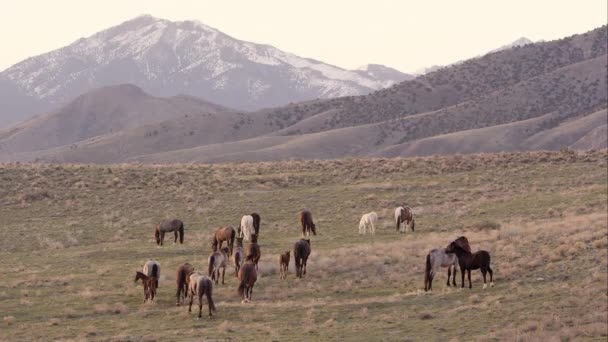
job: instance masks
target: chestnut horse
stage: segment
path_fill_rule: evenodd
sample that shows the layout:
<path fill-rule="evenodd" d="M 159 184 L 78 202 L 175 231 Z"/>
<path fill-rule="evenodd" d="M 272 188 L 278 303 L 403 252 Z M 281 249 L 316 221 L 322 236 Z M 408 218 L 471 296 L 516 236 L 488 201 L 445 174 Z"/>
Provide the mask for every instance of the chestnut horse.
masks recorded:
<path fill-rule="evenodd" d="M 242 303 L 250 302 L 252 298 L 252 292 L 254 285 L 257 280 L 257 268 L 250 256 L 248 256 L 246 262 L 242 266 L 239 271 L 239 277 L 240 283 L 238 287 L 238 293 L 242 299 Z"/>
<path fill-rule="evenodd" d="M 157 244 L 162 246 L 163 244 L 165 233 L 170 232 L 174 232 L 175 239 L 175 243 L 177 242 L 178 234 L 179 232 L 180 243 L 183 244 L 184 236 L 184 225 L 182 221 L 177 219 L 171 220 L 166 220 L 159 223 L 155 228 L 155 233 L 154 233 Z"/>
<path fill-rule="evenodd" d="M 246 248 L 245 252 L 246 258 L 247 260 L 251 260 L 254 264 L 257 272 L 258 269 L 258 263 L 261 257 L 261 252 L 260 247 L 257 242 L 259 237 L 255 234 L 251 234 L 251 242 Z"/>
<path fill-rule="evenodd" d="M 285 251 L 284 253 L 279 256 L 280 272 L 280 279 L 285 279 L 287 276 L 289 263 L 290 261 L 290 251 Z"/>
<path fill-rule="evenodd" d="M 213 301 L 212 294 L 213 283 L 210 278 L 199 273 L 192 273 L 189 277 L 189 287 L 190 297 L 189 308 L 188 312 L 191 312 L 191 309 L 195 295 L 198 297 L 199 307 L 198 319 L 201 319 L 202 315 L 202 298 L 204 294 L 207 299 L 209 313 L 209 317 L 212 317 L 212 312 L 217 312 Z"/>
<path fill-rule="evenodd" d="M 241 266 L 242 265 L 245 258 L 245 253 L 243 247 L 243 238 L 241 237 L 237 237 L 236 240 L 236 248 L 233 255 L 232 254 L 235 273 L 235 277 L 238 277 L 238 273 Z"/>
<path fill-rule="evenodd" d="M 406 233 L 406 230 L 409 225 L 413 233 L 414 231 L 415 223 L 411 209 L 408 207 L 398 207 L 395 211 L 396 231 Z M 402 229 L 399 228 L 404 224 Z"/>
<path fill-rule="evenodd" d="M 177 289 L 176 294 L 176 305 L 178 306 L 181 304 L 183 304 L 187 296 L 188 288 L 188 283 L 189 275 L 194 272 L 194 267 L 188 263 L 184 263 L 178 268 L 176 276 L 176 285 Z"/>
<path fill-rule="evenodd" d="M 307 260 L 311 252 L 311 248 L 310 239 L 300 239 L 295 243 L 294 248 L 294 258 L 296 269 L 296 277 L 301 278 L 306 274 L 306 268 Z"/>
<path fill-rule="evenodd" d="M 231 256 L 233 252 L 233 247 L 236 234 L 235 230 L 231 227 L 220 227 L 215 230 L 211 245 L 212 251 L 215 252 L 222 247 L 223 242 L 226 241 L 229 249 L 229 256 Z"/>
<path fill-rule="evenodd" d="M 306 236 L 310 236 L 310 232 L 312 232 L 316 237 L 316 226 L 313 221 L 311 212 L 307 210 L 304 210 L 300 212 L 300 220 L 302 228 L 302 237 Z"/>
<path fill-rule="evenodd" d="M 157 278 L 153 277 L 154 276 L 149 277 L 143 273 L 136 270 L 136 274 L 134 282 L 137 282 L 137 280 L 141 279 L 142 281 L 143 286 L 144 290 L 144 303 L 148 300 L 152 301 L 153 302 L 155 297 L 156 291 Z"/>
<path fill-rule="evenodd" d="M 487 251 L 482 250 L 472 253 L 467 237 L 461 236 L 448 245 L 445 250 L 446 253 L 454 253 L 457 257 L 461 272 L 461 287 L 464 288 L 465 271 L 467 272 L 469 284 L 469 288 L 472 288 L 471 279 L 471 270 L 481 269 L 480 270 L 483 276 L 484 283 L 483 288 L 487 288 L 486 279 L 486 273 L 490 273 L 490 285 L 494 287 L 493 276 L 493 272 L 490 266 L 490 255 Z"/>

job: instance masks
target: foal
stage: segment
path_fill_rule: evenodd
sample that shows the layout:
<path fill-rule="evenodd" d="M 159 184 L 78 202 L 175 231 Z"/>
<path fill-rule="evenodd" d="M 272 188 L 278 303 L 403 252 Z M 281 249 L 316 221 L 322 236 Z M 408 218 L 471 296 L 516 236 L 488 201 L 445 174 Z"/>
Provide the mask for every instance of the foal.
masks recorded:
<path fill-rule="evenodd" d="M 285 279 L 287 275 L 290 258 L 290 251 L 285 251 L 285 253 L 281 254 L 279 258 L 280 266 L 280 279 Z"/>
<path fill-rule="evenodd" d="M 464 288 L 464 273 L 467 272 L 469 284 L 469 288 L 472 288 L 471 279 L 471 270 L 480 269 L 483 276 L 484 282 L 483 288 L 487 288 L 486 279 L 486 273 L 490 273 L 490 284 L 492 288 L 494 286 L 493 277 L 493 272 L 490 266 L 490 254 L 486 251 L 482 250 L 472 253 L 467 238 L 463 236 L 461 236 L 448 245 L 445 250 L 446 253 L 454 253 L 457 255 L 461 273 L 461 287 Z"/>
<path fill-rule="evenodd" d="M 134 282 L 136 282 L 141 279 L 143 284 L 144 292 L 144 304 L 149 299 L 152 303 L 155 297 L 157 286 L 157 278 L 153 276 L 148 277 L 147 275 L 141 272 L 137 271 Z"/>

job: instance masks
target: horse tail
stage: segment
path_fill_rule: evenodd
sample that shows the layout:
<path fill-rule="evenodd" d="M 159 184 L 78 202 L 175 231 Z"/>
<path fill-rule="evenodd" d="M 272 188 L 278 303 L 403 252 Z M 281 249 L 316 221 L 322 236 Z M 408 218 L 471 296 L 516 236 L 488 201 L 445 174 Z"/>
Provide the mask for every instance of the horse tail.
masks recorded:
<path fill-rule="evenodd" d="M 209 281 L 205 293 L 207 298 L 209 310 L 212 312 L 216 312 L 216 308 L 213 301 L 212 296 L 212 286 L 213 286 L 211 281 Z"/>
<path fill-rule="evenodd" d="M 396 215 L 395 219 L 396 223 L 396 231 L 400 231 L 399 230 L 401 215 L 399 214 L 400 215 Z"/>
<path fill-rule="evenodd" d="M 430 252 L 426 257 L 426 264 L 424 278 L 424 280 L 425 292 L 431 276 L 432 269 Z"/>
<path fill-rule="evenodd" d="M 236 233 L 233 228 L 230 237 L 230 246 L 229 244 L 230 252 L 230 256 L 232 256 L 233 252 L 234 245 L 234 241 L 236 236 Z"/>
<path fill-rule="evenodd" d="M 245 288 L 246 286 L 246 281 L 242 279 L 239 285 L 238 290 L 239 296 L 244 297 Z"/>
<path fill-rule="evenodd" d="M 215 257 L 213 253 L 209 258 L 208 267 L 208 275 L 213 278 L 212 274 L 214 266 L 215 261 Z"/>
<path fill-rule="evenodd" d="M 184 226 L 183 222 L 180 224 L 179 231 L 180 244 L 183 244 L 184 238 Z"/>
<path fill-rule="evenodd" d="M 159 278 L 159 268 L 157 264 L 153 264 L 152 267 L 151 273 L 151 277 Z"/>

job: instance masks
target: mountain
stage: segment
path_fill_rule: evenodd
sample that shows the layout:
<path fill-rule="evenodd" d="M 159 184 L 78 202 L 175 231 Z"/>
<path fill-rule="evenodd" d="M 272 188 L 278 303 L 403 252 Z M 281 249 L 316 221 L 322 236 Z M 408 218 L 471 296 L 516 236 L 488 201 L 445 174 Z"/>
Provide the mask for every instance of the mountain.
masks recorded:
<path fill-rule="evenodd" d="M 22 61 L 0 73 L 0 97 L 4 101 L 0 114 L 0 127 L 60 105 L 89 90 L 105 86 L 128 83 L 136 85 L 154 96 L 169 96 L 184 94 L 210 99 L 221 105 L 242 110 L 249 110 L 320 98 L 365 94 L 390 85 L 404 78 L 402 74 L 393 69 L 374 67 L 378 72 L 373 75 L 360 71 L 350 71 L 315 60 L 297 56 L 270 46 L 238 40 L 197 21 L 173 22 L 145 15 L 76 41 L 68 46 Z"/>
<path fill-rule="evenodd" d="M 383 65 L 375 64 L 368 64 L 358 68 L 353 71 L 363 76 L 374 79 L 380 82 L 384 82 L 385 87 L 408 80 L 412 80 L 416 77 L 413 75 L 407 74 L 393 68 L 388 67 Z"/>
<path fill-rule="evenodd" d="M 0 133 L 0 160 L 37 160 L 51 162 L 114 162 L 135 161 L 155 163 L 182 162 L 258 161 L 296 158 L 301 159 L 316 159 L 371 156 L 382 157 L 525 150 L 572 148 L 604 148 L 607 140 L 606 126 L 608 101 L 607 71 L 608 31 L 606 26 L 594 30 L 555 41 L 530 44 L 485 55 L 365 95 L 313 100 L 245 113 L 217 107 L 213 110 L 188 109 L 188 118 L 183 110 L 153 122 L 125 127 L 118 131 L 101 130 L 99 134 L 67 135 L 69 139 L 60 134 L 59 127 L 45 122 L 34 126 L 24 124 L 21 131 L 10 130 Z M 87 106 L 68 120 L 78 122 L 81 130 L 96 121 L 84 120 Z M 38 137 L 38 148 L 44 145 L 44 141 L 55 142 L 51 148 L 38 149 L 31 147 Z M 174 97 L 162 98 L 139 94 L 143 98 L 152 98 L 158 101 L 175 101 Z M 96 117 L 100 119 L 113 112 L 112 108 L 102 109 Z M 121 101 L 107 98 L 90 103 L 112 103 Z M 65 109 L 33 120 L 59 116 Z M 101 96 L 98 91 L 85 95 L 92 98 Z"/>

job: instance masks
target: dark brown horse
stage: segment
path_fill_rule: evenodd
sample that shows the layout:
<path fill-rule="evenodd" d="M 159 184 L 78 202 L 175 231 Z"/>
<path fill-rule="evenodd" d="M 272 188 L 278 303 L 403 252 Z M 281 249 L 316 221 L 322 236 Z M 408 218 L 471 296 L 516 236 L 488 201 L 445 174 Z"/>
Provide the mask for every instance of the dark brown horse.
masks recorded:
<path fill-rule="evenodd" d="M 313 221 L 311 212 L 307 210 L 304 210 L 300 212 L 300 220 L 302 228 L 302 236 L 309 236 L 311 231 L 316 237 L 316 227 Z"/>
<path fill-rule="evenodd" d="M 165 233 L 170 232 L 174 232 L 175 240 L 174 242 L 176 243 L 178 238 L 178 232 L 179 234 L 180 243 L 184 244 L 183 243 L 184 237 L 184 225 L 182 221 L 177 219 L 171 220 L 166 220 L 159 223 L 155 228 L 155 233 L 154 233 L 157 244 L 162 246 L 163 244 Z"/>
<path fill-rule="evenodd" d="M 399 207 L 395 209 L 395 214 L 396 228 L 397 232 L 401 232 L 405 233 L 408 225 L 414 233 L 415 223 L 412 211 L 409 207 Z M 400 229 L 403 223 L 404 225 L 402 230 Z"/>
<path fill-rule="evenodd" d="M 257 280 L 257 268 L 252 259 L 248 257 L 246 262 L 242 266 L 239 271 L 239 277 L 240 283 L 238 287 L 238 292 L 242 299 L 243 303 L 251 301 L 252 296 L 252 292 L 254 285 Z"/>
<path fill-rule="evenodd" d="M 194 272 L 194 267 L 188 263 L 184 263 L 178 268 L 176 276 L 176 285 L 177 289 L 176 296 L 176 305 L 178 306 L 186 300 L 188 289 L 188 283 L 189 275 Z"/>
<path fill-rule="evenodd" d="M 261 257 L 261 251 L 260 247 L 257 242 L 259 237 L 255 234 L 251 234 L 251 243 L 247 246 L 245 251 L 246 259 L 251 260 L 254 264 L 257 272 L 258 267 L 258 263 Z"/>
<path fill-rule="evenodd" d="M 486 279 L 486 273 L 490 273 L 490 283 L 492 287 L 494 286 L 493 279 L 493 272 L 490 266 L 490 254 L 486 251 L 482 250 L 472 253 L 467 237 L 461 236 L 448 245 L 445 250 L 446 253 L 454 253 L 457 257 L 461 272 L 461 287 L 464 288 L 464 283 L 465 271 L 467 272 L 469 284 L 469 288 L 472 288 L 471 279 L 471 270 L 481 269 L 480 270 L 483 276 L 484 282 L 483 288 L 487 288 Z"/>
<path fill-rule="evenodd" d="M 196 273 L 192 273 L 189 277 L 189 287 L 190 297 L 189 308 L 188 312 L 191 312 L 191 309 L 193 302 L 195 296 L 198 297 L 199 307 L 198 319 L 201 319 L 202 315 L 202 298 L 205 294 L 208 303 L 209 317 L 212 317 L 212 312 L 217 312 L 213 301 L 212 294 L 212 290 L 213 286 L 212 281 L 209 277 Z"/>
<path fill-rule="evenodd" d="M 233 261 L 235 272 L 235 277 L 238 277 L 238 274 L 239 270 L 245 259 L 245 252 L 243 246 L 243 237 L 237 237 L 236 240 L 236 247 L 233 256 Z"/>
<path fill-rule="evenodd" d="M 233 252 L 234 241 L 236 236 L 235 230 L 231 227 L 220 227 L 215 230 L 211 245 L 212 251 L 215 252 L 222 248 L 223 241 L 226 241 L 229 249 L 229 256 L 231 256 Z"/>
<path fill-rule="evenodd" d="M 143 273 L 138 271 L 137 270 L 134 282 L 136 282 L 141 279 L 142 281 L 143 286 L 144 290 L 144 304 L 147 300 L 154 301 L 156 290 L 157 278 L 153 277 L 149 277 Z"/>
<path fill-rule="evenodd" d="M 288 272 L 288 268 L 290 260 L 290 251 L 285 251 L 285 253 L 284 253 L 279 256 L 280 272 L 280 279 L 285 279 L 286 277 Z"/>
<path fill-rule="evenodd" d="M 294 258 L 296 269 L 296 277 L 301 278 L 306 274 L 306 268 L 307 260 L 311 252 L 311 248 L 310 239 L 300 239 L 295 243 L 294 248 Z"/>
<path fill-rule="evenodd" d="M 253 223 L 254 231 L 257 236 L 259 236 L 260 226 L 261 218 L 259 214 L 257 213 L 251 213 L 253 214 L 249 214 L 253 217 Z"/>

